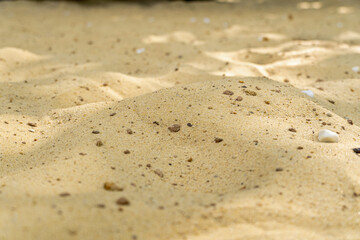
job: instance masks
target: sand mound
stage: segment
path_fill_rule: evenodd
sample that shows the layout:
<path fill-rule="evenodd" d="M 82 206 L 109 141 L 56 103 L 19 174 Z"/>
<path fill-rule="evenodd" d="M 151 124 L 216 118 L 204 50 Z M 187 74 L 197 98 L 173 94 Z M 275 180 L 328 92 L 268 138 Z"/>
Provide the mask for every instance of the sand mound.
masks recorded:
<path fill-rule="evenodd" d="M 0 239 L 79 239 L 170 240 L 281 239 L 358 239 L 360 235 L 360 157 L 351 149 L 360 147 L 359 63 L 360 41 L 358 26 L 360 11 L 355 1 L 304 2 L 299 1 L 242 1 L 232 4 L 210 2 L 202 3 L 166 2 L 150 5 L 115 3 L 87 5 L 66 2 L 0 2 L 0 152 Z M 316 133 L 325 128 L 337 133 L 341 140 L 337 143 L 319 143 Z M 307 96 L 302 90 L 312 90 L 314 97 Z"/>
<path fill-rule="evenodd" d="M 310 237 L 314 239 L 335 239 L 349 235 L 360 234 L 358 229 L 360 158 L 350 149 L 356 146 L 359 128 L 320 105 L 315 103 L 295 88 L 263 78 L 246 78 L 203 82 L 167 89 L 116 103 L 100 103 L 53 111 L 46 120 L 38 122 L 32 137 L 36 136 L 37 142 L 24 149 L 22 154 L 7 155 L 2 161 L 3 182 L 2 199 L 14 199 L 1 203 L 1 219 L 7 226 L 5 236 L 20 238 L 24 235 L 44 239 L 54 236 L 59 239 L 73 235 L 80 239 L 98 238 L 102 237 L 132 239 L 182 239 L 185 235 L 192 239 L 208 239 L 215 235 L 219 239 L 226 239 L 236 233 L 237 238 L 260 239 L 266 236 L 273 239 L 295 237 Z M 341 141 L 337 144 L 318 143 L 316 133 L 325 126 L 339 133 Z M 104 182 L 112 182 L 124 190 L 120 191 L 106 191 L 103 187 Z M 122 206 L 115 202 L 124 196 L 131 204 Z M 176 132 L 170 127 L 178 123 L 180 130 Z"/>

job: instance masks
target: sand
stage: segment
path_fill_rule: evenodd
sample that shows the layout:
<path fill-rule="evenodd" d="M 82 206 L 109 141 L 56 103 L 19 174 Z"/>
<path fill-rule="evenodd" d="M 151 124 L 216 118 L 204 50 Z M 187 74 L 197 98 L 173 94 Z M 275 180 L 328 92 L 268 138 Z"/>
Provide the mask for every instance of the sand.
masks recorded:
<path fill-rule="evenodd" d="M 87 5 L 59 2 L 0 2 L 0 151 L 0 239 L 77 239 L 165 240 L 309 239 L 360 239 L 360 157 L 351 149 L 360 147 L 360 73 L 355 71 L 360 64 L 360 5 L 358 1 L 330 1 L 312 3 L 296 1 L 264 1 L 258 4 L 253 1 L 241 1 L 235 4 L 203 2 L 198 3 L 166 2 L 155 4 L 115 3 Z M 317 134 L 322 129 L 327 129 L 339 134 L 339 143 L 319 143 Z M 312 90 L 314 97 L 304 95 L 303 90 Z"/>

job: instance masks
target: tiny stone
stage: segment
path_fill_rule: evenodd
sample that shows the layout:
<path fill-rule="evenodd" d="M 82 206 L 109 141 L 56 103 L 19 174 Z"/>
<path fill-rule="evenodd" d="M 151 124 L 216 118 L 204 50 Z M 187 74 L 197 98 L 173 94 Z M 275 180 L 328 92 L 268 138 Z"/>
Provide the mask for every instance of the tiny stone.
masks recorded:
<path fill-rule="evenodd" d="M 296 149 L 301 150 L 304 148 L 301 146 L 300 146 Z"/>
<path fill-rule="evenodd" d="M 115 116 L 117 114 L 115 113 L 111 113 L 110 116 Z"/>
<path fill-rule="evenodd" d="M 257 96 L 257 93 L 253 91 L 249 90 L 245 90 L 246 95 L 255 96 Z"/>
<path fill-rule="evenodd" d="M 332 103 L 330 104 L 334 104 L 336 103 L 332 100 L 328 100 L 328 102 Z"/>
<path fill-rule="evenodd" d="M 263 101 L 265 102 L 265 104 L 269 105 L 270 103 L 271 102 L 267 100 Z"/>
<path fill-rule="evenodd" d="M 116 202 L 117 205 L 130 205 L 130 204 L 129 200 L 123 197 L 119 198 Z"/>
<path fill-rule="evenodd" d="M 360 148 L 354 148 L 353 151 L 358 154 L 360 154 Z"/>
<path fill-rule="evenodd" d="M 332 114 L 330 113 L 325 114 L 329 117 L 332 117 Z"/>
<path fill-rule="evenodd" d="M 125 154 L 130 154 L 130 151 L 129 150 L 125 150 L 124 153 Z"/>
<path fill-rule="evenodd" d="M 127 134 L 131 134 L 129 135 L 133 134 L 133 131 L 131 129 L 128 129 L 126 130 Z"/>
<path fill-rule="evenodd" d="M 283 168 L 276 168 L 275 171 L 278 172 L 283 171 Z"/>
<path fill-rule="evenodd" d="M 98 134 L 101 133 L 97 130 L 93 130 L 92 133 L 94 134 Z"/>
<path fill-rule="evenodd" d="M 191 123 L 187 123 L 188 128 L 189 127 L 192 127 L 193 125 Z"/>
<path fill-rule="evenodd" d="M 305 90 L 301 92 L 309 96 L 310 97 L 314 97 L 314 93 L 310 90 Z"/>
<path fill-rule="evenodd" d="M 351 125 L 353 125 L 353 121 L 349 119 L 346 121 Z"/>
<path fill-rule="evenodd" d="M 234 100 L 238 101 L 242 101 L 244 99 L 240 96 L 239 96 Z"/>
<path fill-rule="evenodd" d="M 70 196 L 70 193 L 64 192 L 62 193 L 60 193 L 59 196 L 62 197 L 66 197 Z"/>
<path fill-rule="evenodd" d="M 326 129 L 322 130 L 321 129 L 318 136 L 318 140 L 321 142 L 330 142 L 332 143 L 337 142 L 339 141 L 339 137 L 337 133 L 331 131 Z"/>
<path fill-rule="evenodd" d="M 292 132 L 297 132 L 296 129 L 292 128 L 287 129 Z"/>
<path fill-rule="evenodd" d="M 37 125 L 38 124 L 34 123 L 29 122 L 29 123 L 26 124 L 32 127 L 37 127 Z"/>
<path fill-rule="evenodd" d="M 233 95 L 234 93 L 233 92 L 229 90 L 225 90 L 223 93 L 223 94 L 228 95 Z"/>
<path fill-rule="evenodd" d="M 215 137 L 214 141 L 216 142 L 214 143 L 219 143 L 223 141 L 223 139 L 218 137 Z"/>
<path fill-rule="evenodd" d="M 176 132 L 180 131 L 180 125 L 178 124 L 174 124 L 171 126 L 167 128 L 171 131 L 169 132 Z"/>
<path fill-rule="evenodd" d="M 103 142 L 100 140 L 99 139 L 96 143 L 96 146 L 100 147 L 103 146 Z"/>
<path fill-rule="evenodd" d="M 164 175 L 161 170 L 157 169 L 153 171 L 155 172 L 154 173 L 160 177 L 163 178 L 164 176 Z"/>
<path fill-rule="evenodd" d="M 108 191 L 123 191 L 123 188 L 118 187 L 115 183 L 111 182 L 105 182 L 103 186 L 104 189 Z"/>
<path fill-rule="evenodd" d="M 194 159 L 190 157 L 187 161 L 188 162 L 192 162 L 193 160 Z"/>

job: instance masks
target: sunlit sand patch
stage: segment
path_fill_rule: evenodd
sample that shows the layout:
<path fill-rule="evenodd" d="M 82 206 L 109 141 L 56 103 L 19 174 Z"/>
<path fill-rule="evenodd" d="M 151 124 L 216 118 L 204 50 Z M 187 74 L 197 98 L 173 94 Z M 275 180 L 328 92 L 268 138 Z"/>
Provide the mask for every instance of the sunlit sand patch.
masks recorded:
<path fill-rule="evenodd" d="M 177 31 L 172 33 L 161 35 L 151 35 L 143 39 L 144 44 L 160 43 L 177 42 L 179 42 L 196 45 L 202 45 L 204 41 L 199 41 L 192 33 L 184 31 Z"/>

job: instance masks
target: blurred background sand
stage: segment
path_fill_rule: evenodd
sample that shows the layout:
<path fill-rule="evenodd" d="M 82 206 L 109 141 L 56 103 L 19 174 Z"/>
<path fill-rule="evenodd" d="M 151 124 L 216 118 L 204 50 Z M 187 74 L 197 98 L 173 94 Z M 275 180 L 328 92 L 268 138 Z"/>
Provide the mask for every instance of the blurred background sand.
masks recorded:
<path fill-rule="evenodd" d="M 360 70 L 360 3 L 356 1 L 330 1 L 294 1 L 180 2 L 164 2 L 141 4 L 130 2 L 113 2 L 90 4 L 79 4 L 72 2 L 0 2 L 0 148 L 2 156 L 0 164 L 0 239 L 187 239 L 191 240 L 210 239 L 224 240 L 247 239 L 360 239 L 360 157 L 351 150 L 360 146 Z M 330 144 L 317 142 L 317 132 L 324 127 L 340 134 L 340 143 Z M 106 182 L 113 183 L 121 189 L 109 191 L 103 187 Z M 316 96 L 312 99 L 300 91 L 312 90 Z M 177 123 L 181 129 L 175 133 L 168 129 Z"/>

